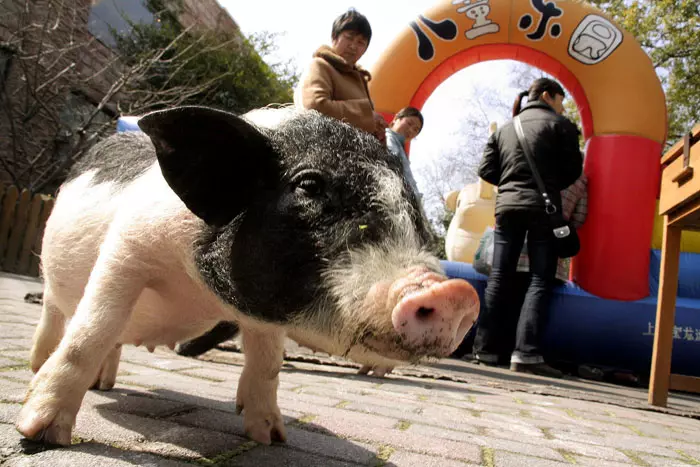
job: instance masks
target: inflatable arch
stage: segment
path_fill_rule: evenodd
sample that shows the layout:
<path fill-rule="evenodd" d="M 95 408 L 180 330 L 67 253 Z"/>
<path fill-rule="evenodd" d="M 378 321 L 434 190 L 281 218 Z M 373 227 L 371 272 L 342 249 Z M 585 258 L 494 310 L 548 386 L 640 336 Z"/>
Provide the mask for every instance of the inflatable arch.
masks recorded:
<path fill-rule="evenodd" d="M 589 216 L 580 233 L 582 248 L 572 267 L 572 276 L 583 289 L 601 297 L 622 300 L 637 300 L 649 295 L 650 246 L 659 186 L 661 152 L 666 136 L 666 109 L 664 92 L 650 60 L 632 35 L 624 31 L 598 10 L 582 1 L 525 0 L 444 0 L 411 23 L 375 63 L 370 89 L 377 110 L 390 120 L 397 111 L 408 105 L 420 108 L 441 82 L 459 70 L 478 62 L 501 59 L 511 59 L 532 65 L 557 78 L 571 94 L 581 114 L 586 148 L 585 171 L 589 179 Z"/>

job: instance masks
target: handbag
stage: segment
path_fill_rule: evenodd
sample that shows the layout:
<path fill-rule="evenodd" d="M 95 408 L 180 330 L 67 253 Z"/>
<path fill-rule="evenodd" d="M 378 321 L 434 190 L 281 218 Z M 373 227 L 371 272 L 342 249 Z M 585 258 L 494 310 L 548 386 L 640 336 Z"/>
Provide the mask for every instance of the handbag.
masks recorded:
<path fill-rule="evenodd" d="M 544 200 L 545 206 L 545 211 L 549 217 L 551 226 L 557 249 L 557 253 L 560 258 L 567 258 L 575 256 L 580 251 L 580 241 L 576 229 L 570 222 L 565 219 L 557 207 L 552 203 L 540 174 L 536 167 L 534 159 L 524 135 L 521 122 L 519 116 L 516 116 L 513 121 L 518 140 L 527 160 L 533 174 L 533 177 Z"/>
<path fill-rule="evenodd" d="M 475 253 L 474 261 L 472 265 L 476 271 L 484 275 L 490 275 L 493 265 L 494 243 L 494 228 L 489 226 L 486 229 L 479 242 L 479 244 Z"/>

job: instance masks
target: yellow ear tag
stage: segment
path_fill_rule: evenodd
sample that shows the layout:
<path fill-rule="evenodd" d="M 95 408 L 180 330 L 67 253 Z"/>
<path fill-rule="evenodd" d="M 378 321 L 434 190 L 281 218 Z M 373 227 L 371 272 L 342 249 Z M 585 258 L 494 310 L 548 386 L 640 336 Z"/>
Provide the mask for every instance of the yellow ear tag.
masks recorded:
<path fill-rule="evenodd" d="M 366 229 L 369 226 L 365 225 L 359 225 L 359 229 L 362 230 Z"/>

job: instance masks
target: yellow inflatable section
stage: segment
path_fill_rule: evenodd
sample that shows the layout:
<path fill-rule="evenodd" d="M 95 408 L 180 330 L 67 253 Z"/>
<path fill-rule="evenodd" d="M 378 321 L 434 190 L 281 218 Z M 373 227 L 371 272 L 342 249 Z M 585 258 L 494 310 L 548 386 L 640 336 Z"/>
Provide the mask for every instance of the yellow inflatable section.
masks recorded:
<path fill-rule="evenodd" d="M 681 252 L 700 253 L 700 232 L 684 230 L 681 237 Z M 652 249 L 661 249 L 663 229 L 663 217 L 658 215 L 658 201 L 656 209 L 657 214 L 654 220 L 654 224 L 652 240 Z"/>

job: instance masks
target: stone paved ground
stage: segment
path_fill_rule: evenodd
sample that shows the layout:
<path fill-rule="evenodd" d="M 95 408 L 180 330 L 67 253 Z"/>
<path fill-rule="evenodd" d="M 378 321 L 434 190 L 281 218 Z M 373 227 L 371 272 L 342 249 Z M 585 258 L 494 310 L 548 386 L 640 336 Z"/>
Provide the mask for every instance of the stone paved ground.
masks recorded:
<path fill-rule="evenodd" d="M 244 439 L 241 417 L 234 414 L 236 382 L 242 367 L 240 354 L 211 350 L 206 361 L 181 357 L 168 350 L 158 349 L 151 355 L 144 348 L 125 347 L 116 388 L 108 392 L 90 391 L 85 397 L 70 448 L 48 450 L 22 440 L 13 425 L 31 375 L 27 363 L 32 334 L 39 315 L 39 306 L 23 303 L 23 294 L 41 290 L 37 281 L 0 274 L 0 464 L 11 466 L 124 466 L 128 465 L 169 466 L 203 465 L 230 466 L 447 466 L 550 466 L 570 464 L 597 466 L 700 465 L 700 420 L 700 399 L 689 395 L 673 395 L 668 413 L 645 410 L 645 390 L 587 383 L 571 378 L 558 382 L 536 377 L 521 377 L 504 370 L 489 370 L 449 359 L 428 367 L 402 369 L 385 379 L 357 376 L 352 368 L 295 361 L 286 363 L 280 378 L 279 403 L 287 422 L 288 444 L 266 447 Z"/>

